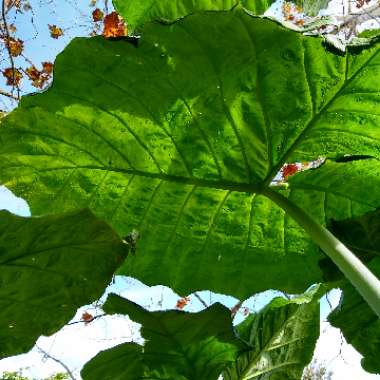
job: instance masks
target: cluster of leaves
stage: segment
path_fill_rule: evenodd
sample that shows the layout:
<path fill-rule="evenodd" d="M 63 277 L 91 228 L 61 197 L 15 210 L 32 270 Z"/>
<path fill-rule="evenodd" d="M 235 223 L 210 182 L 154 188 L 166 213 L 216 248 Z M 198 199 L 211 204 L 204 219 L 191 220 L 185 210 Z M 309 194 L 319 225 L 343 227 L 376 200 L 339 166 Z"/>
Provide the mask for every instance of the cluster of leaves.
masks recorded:
<path fill-rule="evenodd" d="M 21 372 L 5 372 L 1 375 L 0 380 L 33 380 L 23 376 Z M 35 380 L 65 380 L 69 379 L 68 375 L 65 373 L 57 373 L 53 375 L 52 375 L 47 378 L 43 379 L 32 379 Z"/>
<path fill-rule="evenodd" d="M 126 343 L 99 354 L 82 369 L 83 379 L 147 379 L 216 380 L 222 372 L 224 380 L 259 379 L 301 379 L 303 368 L 309 363 L 319 332 L 319 298 L 330 287 L 341 285 L 346 296 L 331 319 L 364 356 L 363 366 L 370 372 L 379 372 L 379 319 L 341 275 L 309 236 L 283 208 L 283 204 L 306 209 L 320 225 L 328 227 L 379 275 L 379 241 L 370 238 L 380 230 L 379 201 L 380 177 L 379 88 L 380 47 L 378 43 L 360 51 L 350 49 L 345 56 L 326 50 L 322 40 L 291 31 L 272 21 L 254 16 L 258 8 L 267 8 L 267 1 L 151 1 L 113 1 L 118 13 L 91 14 L 94 20 L 103 17 L 103 36 L 74 40 L 56 60 L 54 85 L 44 93 L 23 98 L 18 108 L 1 120 L 0 180 L 29 203 L 34 217 L 24 219 L 3 212 L 0 222 L 1 286 L 0 308 L 1 340 L 0 354 L 4 357 L 29 350 L 40 334 L 50 334 L 68 321 L 77 307 L 97 299 L 114 272 L 136 277 L 148 284 L 166 284 L 183 296 L 203 288 L 244 299 L 267 288 L 300 294 L 314 283 L 326 283 L 292 299 L 278 298 L 233 329 L 230 310 L 218 304 L 194 315 L 178 310 L 152 313 L 125 299 L 110 294 L 103 310 L 109 314 L 126 314 L 141 324 L 145 345 Z M 325 157 L 323 164 L 309 171 L 309 163 L 320 157 Z M 350 318 L 350 311 L 360 305 L 360 318 Z M 177 309 L 183 308 L 189 300 L 186 296 L 177 303 Z M 91 314 L 82 316 L 82 321 L 91 322 Z M 275 182 L 279 172 L 283 174 L 280 183 Z M 38 318 L 28 319 L 32 309 Z M 129 38 L 123 19 L 128 21 Z"/>
<path fill-rule="evenodd" d="M 24 49 L 25 42 L 21 39 L 17 37 L 17 28 L 15 22 L 9 24 L 6 17 L 11 13 L 17 14 L 28 13 L 32 13 L 32 7 L 28 0 L 10 0 L 8 1 L 3 1 L 2 18 L 0 24 L 0 39 L 4 49 L 7 53 L 8 57 L 7 61 L 8 65 L 2 69 L 2 74 L 6 80 L 6 85 L 12 88 L 11 92 L 1 90 L 1 96 L 8 96 L 12 98 L 19 99 L 20 87 L 21 80 L 25 76 L 29 79 L 32 86 L 38 88 L 45 88 L 50 81 L 54 65 L 50 62 L 42 62 L 40 71 L 32 61 L 25 56 Z M 59 27 L 49 25 L 50 32 L 52 37 L 57 38 L 59 34 Z M 22 57 L 27 66 L 23 67 L 16 65 L 15 58 Z"/>
<path fill-rule="evenodd" d="M 2 45 L 4 53 L 7 56 L 2 63 L 1 71 L 2 75 L 5 79 L 5 86 L 9 88 L 0 89 L 0 96 L 6 97 L 17 100 L 20 100 L 20 94 L 28 90 L 28 85 L 38 89 L 46 89 L 51 82 L 53 70 L 53 64 L 48 61 L 43 61 L 38 64 L 25 55 L 25 41 L 18 36 L 17 23 L 17 16 L 20 15 L 30 14 L 30 22 L 33 23 L 33 9 L 32 4 L 28 1 L 3 1 L 4 8 L 3 13 L 2 22 L 0 22 L 0 42 Z M 90 30 L 89 34 L 92 35 L 102 34 L 106 37 L 118 37 L 127 35 L 127 29 L 124 20 L 115 12 L 111 12 L 107 14 L 108 9 L 106 1 L 103 10 L 97 7 L 97 2 L 90 4 L 88 20 Z M 65 35 L 65 29 L 55 24 L 47 24 L 43 33 L 56 40 Z M 13 20 L 10 24 L 7 20 L 12 13 Z M 28 80 L 27 84 L 22 83 L 24 78 Z M 91 11 L 91 7 L 96 9 Z"/>

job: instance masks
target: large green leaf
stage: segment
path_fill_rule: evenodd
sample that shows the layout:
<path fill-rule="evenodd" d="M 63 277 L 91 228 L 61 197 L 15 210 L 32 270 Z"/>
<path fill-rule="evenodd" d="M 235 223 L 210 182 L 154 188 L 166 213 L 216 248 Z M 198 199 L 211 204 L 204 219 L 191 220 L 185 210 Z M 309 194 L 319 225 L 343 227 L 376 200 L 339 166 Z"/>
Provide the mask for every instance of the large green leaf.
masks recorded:
<path fill-rule="evenodd" d="M 275 0 L 186 0 L 112 0 L 117 11 L 127 20 L 129 31 L 133 33 L 137 27 L 141 27 L 147 22 L 154 20 L 162 20 L 168 22 L 172 22 L 178 19 L 196 12 L 207 11 L 226 11 L 232 9 L 239 3 L 251 12 L 258 15 L 264 13 Z"/>
<path fill-rule="evenodd" d="M 380 373 L 380 364 L 379 360 L 380 344 L 380 320 L 355 289 L 355 288 L 346 281 L 342 287 L 343 294 L 340 305 L 330 314 L 329 319 L 332 325 L 341 329 L 347 341 L 355 347 L 364 357 L 362 361 L 363 368 L 369 372 L 376 373 Z M 370 262 L 369 266 L 373 273 L 380 277 L 380 210 L 366 214 L 359 218 L 351 219 L 333 223 L 333 231 L 341 238 L 343 242 L 358 254 L 366 259 L 375 258 Z"/>
<path fill-rule="evenodd" d="M 124 344 L 100 353 L 84 367 L 82 374 L 83 380 L 90 379 L 114 380 L 119 379 L 137 380 L 142 378 L 153 379 L 190 380 L 217 380 L 220 374 L 226 365 L 234 361 L 239 351 L 248 348 L 235 335 L 232 328 L 231 311 L 220 304 L 216 304 L 198 313 L 190 313 L 174 310 L 168 311 L 150 312 L 132 302 L 115 295 L 110 295 L 104 307 L 105 311 L 110 314 L 127 314 L 133 320 L 142 324 L 141 335 L 146 340 L 143 347 L 128 343 Z"/>
<path fill-rule="evenodd" d="M 286 30 L 272 21 L 252 17 L 239 8 L 229 12 L 216 12 L 191 15 L 169 26 L 156 23 L 145 24 L 141 40 L 127 39 L 109 41 L 100 37 L 74 40 L 56 62 L 54 84 L 47 93 L 23 98 L 19 108 L 3 120 L 0 130 L 0 178 L 6 185 L 28 201 L 35 215 L 87 206 L 108 222 L 123 236 L 134 229 L 140 232 L 136 255 L 126 262 L 122 272 L 134 276 L 149 284 L 165 284 L 185 295 L 197 289 L 210 289 L 242 298 L 270 287 L 300 293 L 310 284 L 322 281 L 322 273 L 317 266 L 322 255 L 296 223 L 260 192 L 266 188 L 285 162 L 314 159 L 322 154 L 334 159 L 347 154 L 380 156 L 378 82 L 380 54 L 378 44 L 359 54 L 336 55 L 325 50 L 321 39 L 308 37 Z M 378 185 L 370 192 L 365 181 L 369 178 L 377 184 L 378 160 L 361 160 L 341 163 L 330 162 L 314 172 L 298 174 L 289 186 L 288 196 L 322 221 L 359 215 L 379 206 Z"/>
<path fill-rule="evenodd" d="M 110 281 L 114 272 L 126 256 L 127 248 L 109 226 L 96 218 L 87 210 L 59 216 L 49 216 L 41 218 L 26 218 L 15 216 L 3 210 L 0 214 L 0 357 L 4 357 L 23 353 L 29 350 L 41 334 L 50 335 L 58 330 L 73 317 L 78 307 L 85 305 L 99 298 Z"/>
<path fill-rule="evenodd" d="M 280 297 L 275 299 L 261 311 L 249 317 L 236 328 L 240 337 L 251 345 L 251 349 L 239 355 L 238 360 L 223 373 L 224 380 L 263 380 L 267 379 L 276 380 L 299 380 L 302 376 L 303 369 L 311 360 L 316 342 L 319 336 L 319 300 L 322 291 L 316 287 L 303 295 L 289 300 Z"/>

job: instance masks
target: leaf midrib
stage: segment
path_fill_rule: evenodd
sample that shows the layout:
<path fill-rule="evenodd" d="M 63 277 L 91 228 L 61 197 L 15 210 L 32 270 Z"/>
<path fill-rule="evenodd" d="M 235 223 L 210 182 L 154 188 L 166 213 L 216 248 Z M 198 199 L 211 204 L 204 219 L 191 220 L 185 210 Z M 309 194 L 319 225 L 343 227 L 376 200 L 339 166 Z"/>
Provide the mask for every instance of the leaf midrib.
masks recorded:
<path fill-rule="evenodd" d="M 141 170 L 110 167 L 106 166 L 86 165 L 81 165 L 79 166 L 68 166 L 52 167 L 45 169 L 36 168 L 29 166 L 33 169 L 39 172 L 46 172 L 62 170 L 73 170 L 77 169 L 98 170 L 113 172 L 129 175 L 133 175 L 146 178 L 158 179 L 159 180 L 171 183 L 179 183 L 185 185 L 190 185 L 205 188 L 234 191 L 248 193 L 262 193 L 262 186 L 256 184 L 241 183 L 230 181 L 210 180 L 192 177 L 188 177 L 172 175 L 170 174 L 145 172 Z M 13 168 L 21 166 L 25 168 L 25 165 L 11 165 L 6 168 Z"/>

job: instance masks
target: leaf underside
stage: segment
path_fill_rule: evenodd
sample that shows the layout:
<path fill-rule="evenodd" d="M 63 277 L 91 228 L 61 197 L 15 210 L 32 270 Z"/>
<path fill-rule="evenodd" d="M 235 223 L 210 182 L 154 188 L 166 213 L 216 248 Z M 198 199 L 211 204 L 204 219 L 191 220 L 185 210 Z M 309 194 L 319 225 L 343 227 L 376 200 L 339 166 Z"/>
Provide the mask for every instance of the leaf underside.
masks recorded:
<path fill-rule="evenodd" d="M 357 216 L 378 207 L 380 139 L 378 129 L 380 115 L 379 92 L 380 57 L 378 44 L 358 54 L 348 53 L 343 57 L 324 50 L 321 39 L 303 36 L 285 29 L 271 21 L 253 17 L 237 7 L 234 11 L 195 14 L 170 25 L 155 22 L 145 24 L 137 47 L 128 40 L 106 40 L 100 37 L 74 40 L 56 60 L 53 87 L 44 94 L 24 97 L 19 108 L 1 122 L 0 178 L 4 184 L 28 201 L 35 215 L 87 207 L 110 224 L 122 237 L 134 229 L 140 234 L 135 255 L 123 265 L 121 273 L 136 277 L 148 284 L 165 284 L 184 295 L 199 289 L 207 289 L 241 298 L 274 287 L 289 292 L 301 292 L 311 284 L 324 280 L 318 264 L 323 256 L 298 225 L 260 192 L 270 183 L 285 162 L 306 161 L 322 156 L 331 158 L 320 169 L 295 175 L 284 194 L 325 224 L 331 219 L 337 220 Z M 374 159 L 345 162 L 333 161 L 345 155 L 371 155 Z M 373 181 L 374 187 L 369 191 L 365 181 Z"/>
<path fill-rule="evenodd" d="M 155 312 L 150 312 L 132 302 L 115 295 L 110 295 L 104 307 L 105 311 L 110 314 L 128 314 L 131 319 L 142 324 L 141 334 L 146 341 L 143 347 L 130 343 L 123 344 L 100 353 L 84 367 L 81 373 L 84 380 L 91 379 L 115 380 L 122 379 L 137 380 L 142 378 L 153 379 L 188 380 L 217 380 L 220 374 L 226 365 L 234 361 L 239 351 L 247 347 L 235 336 L 232 327 L 230 310 L 220 304 L 215 304 L 203 311 L 194 314 L 175 310 Z"/>
<path fill-rule="evenodd" d="M 184 0 L 113 0 L 114 5 L 119 14 L 123 16 L 126 21 L 127 19 L 129 33 L 134 33 L 140 29 L 145 23 L 156 20 L 161 20 L 167 22 L 172 22 L 191 14 L 206 11 L 227 11 L 232 9 L 239 4 L 252 13 L 256 15 L 264 14 L 266 11 L 275 0 Z"/>
<path fill-rule="evenodd" d="M 58 216 L 48 216 L 40 218 L 25 218 L 16 216 L 4 211 L 0 212 L 0 358 L 27 352 L 31 348 L 40 335 L 49 335 L 57 331 L 74 316 L 78 307 L 91 303 L 99 298 L 110 281 L 115 270 L 125 259 L 127 248 L 121 241 L 113 230 L 87 210 Z"/>

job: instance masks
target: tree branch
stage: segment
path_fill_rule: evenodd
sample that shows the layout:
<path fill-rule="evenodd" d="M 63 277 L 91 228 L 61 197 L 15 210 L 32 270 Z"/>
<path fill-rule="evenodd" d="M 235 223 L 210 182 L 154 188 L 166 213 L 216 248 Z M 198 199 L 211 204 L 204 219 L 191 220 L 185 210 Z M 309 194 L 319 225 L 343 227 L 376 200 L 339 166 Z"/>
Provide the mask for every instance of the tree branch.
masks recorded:
<path fill-rule="evenodd" d="M 60 360 L 52 356 L 48 353 L 38 346 L 36 346 L 39 351 L 46 357 L 56 362 L 62 366 L 68 374 L 72 380 L 76 380 L 76 379 L 71 371 L 67 365 Z"/>
<path fill-rule="evenodd" d="M 205 308 L 208 308 L 209 306 L 202 298 L 198 293 L 199 292 L 195 292 L 194 295 L 201 303 Z"/>
<path fill-rule="evenodd" d="M 88 321 L 82 320 L 71 322 L 66 324 L 66 326 L 72 325 L 80 323 L 84 323 L 87 324 L 93 322 L 94 320 L 104 316 L 106 316 L 106 314 L 100 314 L 96 316 L 95 316 L 90 320 Z"/>
<path fill-rule="evenodd" d="M 12 71 L 13 91 L 16 86 L 17 92 L 17 96 L 16 100 L 20 100 L 20 90 L 15 80 L 15 66 L 12 54 L 11 53 L 9 45 L 10 35 L 8 25 L 6 18 L 6 6 L 5 1 L 7 0 L 2 0 L 2 8 L 1 15 L 4 27 L 5 37 L 6 37 L 5 44 L 6 47 L 8 52 L 10 64 L 11 64 Z"/>
<path fill-rule="evenodd" d="M 14 100 L 20 100 L 17 97 L 10 93 L 2 90 L 0 88 L 0 95 L 8 97 Z"/>
<path fill-rule="evenodd" d="M 231 309 L 231 317 L 234 318 L 236 314 L 237 314 L 241 307 L 244 301 L 238 301 L 236 305 Z"/>

